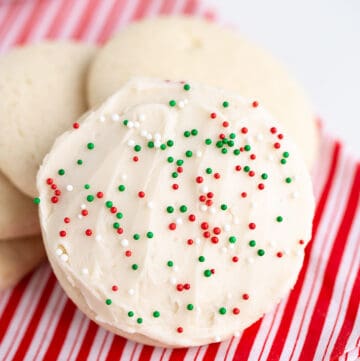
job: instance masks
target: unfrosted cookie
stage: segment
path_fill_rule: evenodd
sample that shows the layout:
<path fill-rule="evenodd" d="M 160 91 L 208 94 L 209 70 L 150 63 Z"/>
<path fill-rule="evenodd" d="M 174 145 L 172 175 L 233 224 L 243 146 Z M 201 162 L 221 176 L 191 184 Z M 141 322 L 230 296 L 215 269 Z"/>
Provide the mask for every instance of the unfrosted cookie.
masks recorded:
<path fill-rule="evenodd" d="M 108 42 L 96 57 L 91 67 L 88 85 L 88 94 L 90 105 L 95 106 L 113 93 L 130 78 L 134 76 L 148 76 L 174 80 L 191 79 L 238 92 L 242 95 L 261 102 L 268 108 L 279 122 L 284 126 L 300 148 L 309 168 L 315 159 L 317 151 L 318 136 L 313 112 L 303 91 L 282 66 L 267 53 L 230 30 L 209 22 L 194 18 L 168 17 L 148 20 L 130 25 Z"/>
<path fill-rule="evenodd" d="M 58 138 L 40 169 L 37 180 L 42 231 L 48 256 L 56 274 L 67 293 L 83 311 L 97 323 L 118 334 L 148 344 L 175 347 L 199 345 L 225 339 L 243 330 L 272 308 L 294 285 L 304 257 L 304 247 L 311 236 L 314 203 L 310 178 L 304 162 L 297 149 L 280 127 L 259 103 L 221 90 L 194 83 L 178 83 L 135 78 L 98 108 L 73 125 L 73 129 Z"/>
<path fill-rule="evenodd" d="M 5 239 L 15 238 L 25 236 L 32 235 L 40 233 L 40 228 L 38 220 L 37 208 L 31 199 L 23 194 L 13 185 L 10 182 L 5 176 L 0 173 L 0 242 Z"/>
<path fill-rule="evenodd" d="M 0 291 L 15 285 L 23 277 L 29 272 L 35 268 L 39 263 L 45 259 L 45 250 L 40 236 L 29 237 L 9 240 L 0 242 Z"/>
<path fill-rule="evenodd" d="M 0 58 L 0 168 L 3 172 L 21 191 L 30 196 L 34 196 L 36 192 L 35 179 L 38 168 L 43 157 L 47 153 L 56 137 L 60 134 L 88 108 L 84 95 L 86 78 L 88 66 L 94 53 L 94 49 L 87 45 L 66 42 L 52 43 L 48 42 L 14 49 Z"/>

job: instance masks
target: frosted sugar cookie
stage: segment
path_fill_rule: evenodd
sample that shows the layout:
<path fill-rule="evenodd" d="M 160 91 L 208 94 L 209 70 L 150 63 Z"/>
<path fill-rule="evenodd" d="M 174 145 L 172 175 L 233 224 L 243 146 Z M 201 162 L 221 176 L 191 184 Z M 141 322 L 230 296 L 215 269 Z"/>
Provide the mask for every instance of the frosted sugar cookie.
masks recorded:
<path fill-rule="evenodd" d="M 257 101 L 249 100 L 225 91 L 191 82 L 177 83 L 146 79 L 136 79 L 129 82 L 98 108 L 73 125 L 73 129 L 60 136 L 44 160 L 37 178 L 41 224 L 48 257 L 62 286 L 79 307 L 97 323 L 118 334 L 148 344 L 175 347 L 198 345 L 226 339 L 247 327 L 276 305 L 294 285 L 303 261 L 305 245 L 311 237 L 314 202 L 309 174 L 297 149 L 280 127 Z"/>
<path fill-rule="evenodd" d="M 7 54 L 0 56 L 0 168 L 18 189 L 29 196 L 34 196 L 36 192 L 35 178 L 41 161 L 44 156 L 49 150 L 56 137 L 68 128 L 87 108 L 86 101 L 84 95 L 86 74 L 89 63 L 94 53 L 94 49 L 87 45 L 68 42 L 47 42 L 13 49 Z"/>
<path fill-rule="evenodd" d="M 308 167 L 312 165 L 317 153 L 318 135 L 313 113 L 308 100 L 300 86 L 295 82 L 282 65 L 266 52 L 240 36 L 235 32 L 219 25 L 195 18 L 175 17 L 163 17 L 131 24 L 110 40 L 98 53 L 91 66 L 88 84 L 88 94 L 90 105 L 94 106 L 108 97 L 133 76 L 155 77 L 174 80 L 192 79 L 209 85 L 221 87 L 238 93 L 251 99 L 256 99 L 262 103 L 284 127 L 299 147 Z"/>

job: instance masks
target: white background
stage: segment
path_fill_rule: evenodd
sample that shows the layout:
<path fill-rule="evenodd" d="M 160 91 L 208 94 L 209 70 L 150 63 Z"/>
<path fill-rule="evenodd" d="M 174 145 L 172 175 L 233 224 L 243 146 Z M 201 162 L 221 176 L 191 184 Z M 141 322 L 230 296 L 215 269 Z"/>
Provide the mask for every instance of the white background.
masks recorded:
<path fill-rule="evenodd" d="M 360 0 L 303 0 L 299 1 L 285 0 L 212 0 L 211 2 L 219 11 L 221 18 L 225 23 L 234 24 L 245 36 L 263 46 L 287 66 L 307 92 L 313 104 L 315 110 L 323 120 L 327 128 L 344 140 L 356 155 L 360 156 Z"/>

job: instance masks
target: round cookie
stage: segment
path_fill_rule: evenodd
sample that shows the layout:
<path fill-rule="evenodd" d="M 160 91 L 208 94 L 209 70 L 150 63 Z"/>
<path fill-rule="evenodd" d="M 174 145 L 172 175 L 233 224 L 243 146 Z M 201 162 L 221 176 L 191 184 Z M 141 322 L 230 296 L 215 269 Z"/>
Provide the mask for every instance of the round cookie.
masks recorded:
<path fill-rule="evenodd" d="M 37 208 L 31 199 L 23 194 L 13 185 L 9 181 L 4 175 L 0 173 L 0 242 L 5 239 L 21 237 L 40 233 L 40 228 L 38 219 Z"/>
<path fill-rule="evenodd" d="M 129 82 L 102 105 L 72 125 L 74 129 L 60 136 L 44 160 L 37 177 L 41 227 L 48 257 L 61 284 L 80 309 L 99 324 L 118 334 L 143 343 L 171 347 L 195 346 L 226 339 L 247 327 L 276 305 L 294 285 L 304 257 L 304 247 L 311 236 L 314 202 L 310 178 L 304 162 L 296 147 L 262 105 L 225 91 L 192 83 L 179 83 L 139 78 Z"/>
<path fill-rule="evenodd" d="M 133 76 L 155 77 L 174 80 L 191 79 L 237 92 L 251 99 L 257 100 L 264 104 L 287 130 L 301 150 L 307 164 L 310 168 L 316 157 L 318 141 L 317 129 L 311 107 L 303 91 L 282 66 L 266 52 L 258 48 L 231 30 L 209 22 L 195 18 L 175 17 L 165 17 L 138 22 L 127 27 L 111 40 L 100 50 L 91 66 L 88 84 L 88 96 L 90 105 L 94 106 L 103 101 Z"/>
<path fill-rule="evenodd" d="M 50 148 L 56 137 L 60 134 L 86 110 L 87 106 L 84 94 L 85 90 L 85 81 L 89 64 L 94 54 L 94 48 L 87 45 L 68 42 L 47 42 L 14 49 L 0 58 L 0 168 L 7 177 L 24 193 L 33 197 L 36 193 L 35 177 L 41 161 Z"/>

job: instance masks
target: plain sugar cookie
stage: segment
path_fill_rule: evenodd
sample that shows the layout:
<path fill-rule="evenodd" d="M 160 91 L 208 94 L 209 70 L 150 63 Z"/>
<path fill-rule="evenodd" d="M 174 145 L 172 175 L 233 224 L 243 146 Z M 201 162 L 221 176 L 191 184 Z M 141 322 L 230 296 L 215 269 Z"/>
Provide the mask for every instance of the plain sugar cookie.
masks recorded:
<path fill-rule="evenodd" d="M 303 91 L 282 66 L 268 54 L 229 29 L 200 19 L 179 17 L 163 17 L 131 24 L 112 39 L 98 53 L 91 67 L 88 84 L 88 96 L 91 107 L 103 101 L 133 76 L 155 77 L 174 80 L 191 79 L 207 84 L 231 90 L 264 104 L 287 130 L 301 150 L 307 164 L 311 166 L 316 157 L 317 151 L 318 135 L 313 112 Z"/>
<path fill-rule="evenodd" d="M 31 199 L 23 194 L 13 185 L 10 182 L 5 176 L 0 173 L 0 242 L 5 239 L 8 239 L 37 234 L 41 233 L 38 219 L 37 208 Z"/>
<path fill-rule="evenodd" d="M 67 42 L 53 43 L 49 42 L 13 49 L 7 54 L 0 57 L 0 168 L 7 177 L 24 193 L 33 197 L 36 193 L 35 179 L 41 160 L 48 151 L 56 137 L 60 134 L 86 110 L 87 106 L 84 94 L 86 77 L 89 64 L 94 54 L 94 48 L 87 45 Z"/>
<path fill-rule="evenodd" d="M 143 343 L 172 347 L 186 347 L 220 341 L 240 332 L 273 308 L 294 285 L 303 262 L 304 247 L 311 237 L 314 202 L 310 178 L 304 162 L 297 149 L 280 126 L 259 102 L 246 99 L 226 91 L 201 85 L 194 82 L 183 83 L 139 78 L 129 82 L 102 105 L 73 124 L 73 129 L 60 136 L 44 160 L 37 177 L 41 226 L 48 257 L 62 286 L 78 307 L 97 323 L 118 334 Z"/>

